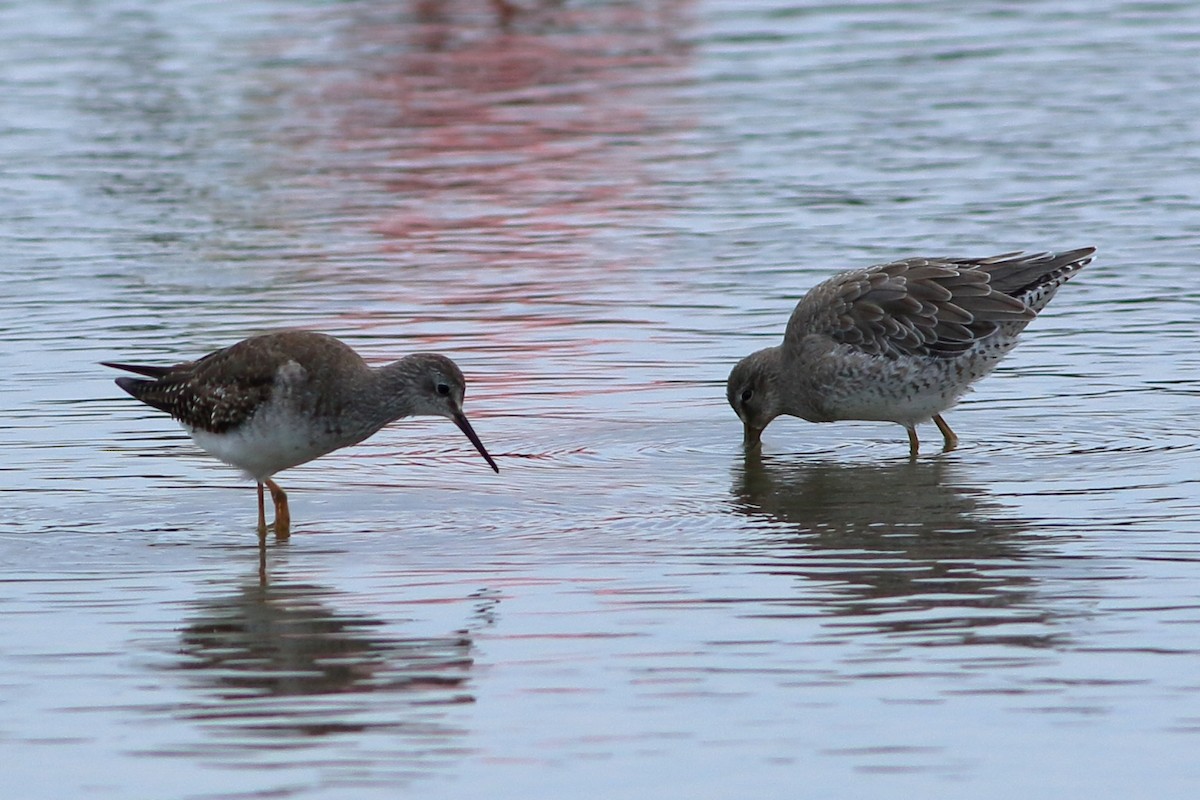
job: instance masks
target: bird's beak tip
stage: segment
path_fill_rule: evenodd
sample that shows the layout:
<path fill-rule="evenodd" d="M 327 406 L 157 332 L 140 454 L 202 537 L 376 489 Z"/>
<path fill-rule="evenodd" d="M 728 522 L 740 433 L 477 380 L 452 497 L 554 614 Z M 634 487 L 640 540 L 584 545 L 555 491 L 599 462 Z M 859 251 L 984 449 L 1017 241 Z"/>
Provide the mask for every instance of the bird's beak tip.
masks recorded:
<path fill-rule="evenodd" d="M 744 429 L 744 445 L 748 448 L 756 448 L 761 446 L 761 436 L 762 430 L 745 424 Z"/>
<path fill-rule="evenodd" d="M 475 447 L 492 469 L 499 474 L 498 466 L 490 455 L 473 429 L 463 412 L 459 410 L 452 417 L 453 420 Z"/>

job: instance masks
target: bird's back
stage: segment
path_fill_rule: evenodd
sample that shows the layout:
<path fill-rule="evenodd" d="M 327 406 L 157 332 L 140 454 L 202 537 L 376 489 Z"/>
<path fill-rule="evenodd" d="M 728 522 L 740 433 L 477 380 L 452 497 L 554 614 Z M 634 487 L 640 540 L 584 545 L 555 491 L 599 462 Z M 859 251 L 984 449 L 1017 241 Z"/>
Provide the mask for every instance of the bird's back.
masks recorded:
<path fill-rule="evenodd" d="M 981 259 L 941 258 L 913 258 L 842 273 L 812 288 L 796 306 L 785 334 L 784 348 L 797 352 L 813 334 L 870 356 L 956 358 L 1001 330 L 1013 338 L 1048 303 L 1057 289 L 1090 261 L 1095 248 L 1084 248 L 1060 254 L 1045 253 L 1030 255 L 1012 253 Z"/>
<path fill-rule="evenodd" d="M 282 368 L 292 365 L 292 371 L 298 380 L 317 375 L 323 380 L 335 380 L 341 373 L 369 369 L 353 350 L 333 337 L 309 331 L 282 331 L 249 338 L 194 361 L 183 362 L 169 367 L 156 367 L 110 363 L 106 365 L 148 376 L 150 380 L 126 377 L 115 379 L 118 385 L 136 399 L 169 414 L 190 429 L 220 434 L 240 427 L 265 403 L 270 400 Z"/>

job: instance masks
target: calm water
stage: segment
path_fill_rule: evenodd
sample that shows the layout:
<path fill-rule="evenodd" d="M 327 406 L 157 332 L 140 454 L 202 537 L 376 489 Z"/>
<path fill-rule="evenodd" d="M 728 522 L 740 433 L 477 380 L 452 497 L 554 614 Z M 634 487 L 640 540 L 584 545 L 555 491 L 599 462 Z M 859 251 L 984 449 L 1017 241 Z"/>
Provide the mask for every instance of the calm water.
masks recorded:
<path fill-rule="evenodd" d="M 0 375 L 0 747 L 7 798 L 673 797 L 1195 797 L 1200 777 L 1200 533 L 1197 237 L 1200 208 L 1200 11 L 1194 3 L 1093 2 L 808 4 L 719 2 L 520 2 L 507 20 L 488 2 L 125 2 L 0 4 Z M 1101 257 L 1065 289 L 1004 366 L 949 416 L 964 445 L 911 463 L 898 425 L 775 423 L 760 458 L 746 460 L 722 384 L 735 359 L 776 339 L 796 298 L 830 271 L 915 254 L 982 254 L 1093 244 Z M 467 410 L 503 470 L 495 476 L 445 420 L 404 421 L 360 446 L 284 474 L 296 523 L 292 540 L 257 549 L 253 487 L 199 453 L 171 421 L 124 398 L 98 360 L 183 360 L 266 328 L 297 325 L 340 334 L 376 362 L 423 348 L 451 353 L 470 376 Z"/>

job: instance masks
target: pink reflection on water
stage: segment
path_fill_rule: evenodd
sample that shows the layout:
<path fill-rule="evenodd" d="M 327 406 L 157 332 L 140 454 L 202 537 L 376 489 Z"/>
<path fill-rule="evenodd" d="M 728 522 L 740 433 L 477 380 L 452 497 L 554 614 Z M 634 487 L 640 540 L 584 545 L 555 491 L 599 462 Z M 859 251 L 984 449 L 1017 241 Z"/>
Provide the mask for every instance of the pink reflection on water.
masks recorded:
<path fill-rule="evenodd" d="M 528 0 L 503 4 L 486 0 L 443 0 L 402 4 L 354 4 L 321 10 L 330 37 L 310 67 L 311 84 L 297 88 L 285 111 L 298 118 L 297 163 L 311 157 L 305 190 L 318 193 L 339 230 L 374 246 L 337 262 L 336 281 L 368 284 L 374 312 L 348 309 L 339 326 L 394 334 L 400 314 L 413 349 L 441 349 L 451 337 L 466 337 L 472 351 L 502 350 L 505 375 L 471 380 L 489 394 L 528 394 L 531 374 L 553 376 L 556 394 L 596 393 L 596 386 L 574 385 L 591 359 L 617 360 L 625 339 L 640 336 L 635 282 L 647 266 L 644 235 L 675 203 L 671 163 L 679 159 L 693 110 L 678 98 L 690 81 L 691 52 L 683 42 L 691 0 L 573 4 Z M 314 268 L 333 281 L 335 266 L 317 261 Z M 358 256 L 366 266 L 356 275 Z"/>
<path fill-rule="evenodd" d="M 365 216 L 369 228 L 383 238 L 382 249 L 416 261 L 423 253 L 444 254 L 450 249 L 469 252 L 472 261 L 571 265 L 590 251 L 579 243 L 598 230 L 664 207 L 652 167 L 669 156 L 679 119 L 668 118 L 661 95 L 666 85 L 677 84 L 689 56 L 676 37 L 686 25 L 686 2 L 592 4 L 571 9 L 558 2 L 474 0 L 411 3 L 403 13 L 364 15 L 343 30 L 339 48 L 356 59 L 351 77 L 323 87 L 319 102 L 340 111 L 335 133 L 341 150 L 366 156 L 357 178 L 381 190 L 386 201 Z M 528 287 L 485 287 L 487 298 L 528 295 Z"/>

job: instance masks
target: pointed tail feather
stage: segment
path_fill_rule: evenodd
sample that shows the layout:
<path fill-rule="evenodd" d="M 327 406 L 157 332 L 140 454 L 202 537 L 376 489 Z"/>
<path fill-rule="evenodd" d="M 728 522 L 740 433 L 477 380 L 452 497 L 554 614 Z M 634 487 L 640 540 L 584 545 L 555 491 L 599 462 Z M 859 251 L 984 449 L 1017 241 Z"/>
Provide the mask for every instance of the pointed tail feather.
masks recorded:
<path fill-rule="evenodd" d="M 1089 263 L 1096 250 L 1092 246 L 1060 253 L 1038 253 L 1027 255 L 1020 253 L 1010 253 L 982 260 L 978 267 L 982 271 L 989 273 L 991 285 L 1001 292 L 1020 299 L 1022 295 L 1033 294 L 1051 284 L 1056 288 Z"/>
<path fill-rule="evenodd" d="M 1089 247 L 1051 256 L 1046 262 L 1044 274 L 1030 281 L 1027 285 L 1011 294 L 1024 302 L 1035 312 L 1040 312 L 1055 295 L 1058 289 L 1091 261 L 1096 248 Z"/>
<path fill-rule="evenodd" d="M 170 371 L 171 367 L 166 367 L 143 365 L 137 365 L 109 362 L 99 362 L 104 366 L 134 373 L 157 379 L 162 377 Z M 122 379 L 118 379 L 119 385 Z"/>
<path fill-rule="evenodd" d="M 152 381 L 145 380 L 127 377 L 120 377 L 115 379 L 115 383 L 124 391 L 136 399 L 142 400 L 141 396 L 145 388 L 153 385 Z"/>

